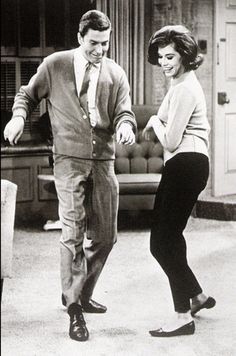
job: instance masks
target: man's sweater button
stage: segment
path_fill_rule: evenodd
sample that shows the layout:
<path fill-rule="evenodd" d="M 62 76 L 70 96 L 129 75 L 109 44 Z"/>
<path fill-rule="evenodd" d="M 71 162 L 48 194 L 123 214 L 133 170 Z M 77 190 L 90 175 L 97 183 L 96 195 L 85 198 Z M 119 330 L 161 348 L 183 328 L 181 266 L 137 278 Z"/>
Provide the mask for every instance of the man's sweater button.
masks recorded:
<path fill-rule="evenodd" d="M 83 115 L 83 119 L 87 119 L 87 116 L 85 115 Z"/>

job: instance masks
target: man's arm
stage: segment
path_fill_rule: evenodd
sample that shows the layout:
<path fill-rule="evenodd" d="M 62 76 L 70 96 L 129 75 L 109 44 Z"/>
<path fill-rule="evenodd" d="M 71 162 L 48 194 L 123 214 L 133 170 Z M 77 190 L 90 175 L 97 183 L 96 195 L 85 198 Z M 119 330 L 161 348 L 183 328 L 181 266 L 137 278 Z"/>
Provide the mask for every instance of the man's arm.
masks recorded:
<path fill-rule="evenodd" d="M 18 141 L 22 134 L 24 129 L 24 125 L 26 120 L 44 97 L 47 97 L 48 93 L 49 84 L 47 68 L 44 62 L 38 67 L 37 73 L 32 77 L 27 86 L 22 86 L 17 94 L 16 94 L 13 107 L 12 109 L 13 113 L 12 119 L 8 123 L 5 128 L 4 132 L 4 136 L 5 140 L 8 140 L 11 145 L 17 144 Z"/>
<path fill-rule="evenodd" d="M 136 120 L 134 114 L 131 109 L 130 87 L 126 76 L 124 72 L 122 76 L 121 76 L 119 88 L 117 97 L 115 114 L 114 121 L 114 127 L 115 129 L 117 142 L 123 144 L 133 144 L 135 141 L 135 134 L 137 127 Z"/>

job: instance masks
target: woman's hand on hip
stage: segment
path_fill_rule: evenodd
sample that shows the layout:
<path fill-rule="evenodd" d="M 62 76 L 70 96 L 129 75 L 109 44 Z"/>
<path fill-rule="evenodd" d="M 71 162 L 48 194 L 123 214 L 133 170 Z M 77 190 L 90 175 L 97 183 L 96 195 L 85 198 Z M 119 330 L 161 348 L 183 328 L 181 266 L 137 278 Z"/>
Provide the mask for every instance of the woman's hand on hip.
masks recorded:
<path fill-rule="evenodd" d="M 151 116 L 151 117 L 143 130 L 142 135 L 144 138 L 144 139 L 149 141 L 154 139 L 155 135 L 156 136 L 154 131 L 153 128 L 153 123 L 156 119 L 157 117 L 158 116 L 155 115 Z"/>

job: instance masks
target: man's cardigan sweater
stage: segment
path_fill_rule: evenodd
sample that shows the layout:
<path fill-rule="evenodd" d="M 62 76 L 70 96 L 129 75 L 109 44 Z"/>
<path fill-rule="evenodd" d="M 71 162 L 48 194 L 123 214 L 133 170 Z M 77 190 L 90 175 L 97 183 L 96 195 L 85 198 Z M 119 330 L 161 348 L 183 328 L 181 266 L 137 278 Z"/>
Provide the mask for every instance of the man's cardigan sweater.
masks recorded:
<path fill-rule="evenodd" d="M 99 113 L 99 117 L 96 126 L 92 128 L 89 121 L 81 107 L 76 89 L 76 83 L 74 69 L 74 50 L 57 52 L 45 58 L 35 74 L 26 86 L 22 86 L 15 98 L 13 109 L 13 117 L 16 114 L 18 109 L 24 109 L 28 117 L 43 98 L 47 99 L 48 109 L 52 127 L 53 137 L 53 153 L 87 159 L 98 159 L 103 160 L 116 158 L 114 151 L 115 147 L 113 134 L 122 122 L 129 122 L 136 131 L 136 123 L 134 115 L 131 109 L 130 90 L 127 78 L 123 69 L 112 60 L 105 57 L 102 60 L 96 95 L 96 102 Z"/>

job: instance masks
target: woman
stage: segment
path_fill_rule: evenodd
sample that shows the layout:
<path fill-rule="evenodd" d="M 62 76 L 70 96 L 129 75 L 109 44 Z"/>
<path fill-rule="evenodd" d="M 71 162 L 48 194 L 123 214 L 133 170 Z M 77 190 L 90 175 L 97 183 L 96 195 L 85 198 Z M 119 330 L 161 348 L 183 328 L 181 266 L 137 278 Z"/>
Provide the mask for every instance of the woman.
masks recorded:
<path fill-rule="evenodd" d="M 186 245 L 183 233 L 192 210 L 201 191 L 205 188 L 209 174 L 208 143 L 209 126 L 206 115 L 206 106 L 204 94 L 194 72 L 202 62 L 203 58 L 198 52 L 198 47 L 191 33 L 183 26 L 165 26 L 154 34 L 150 40 L 148 52 L 148 59 L 151 64 L 161 66 L 165 76 L 171 79 L 171 85 L 159 109 L 158 113 L 150 118 L 143 132 L 144 138 L 149 139 L 153 131 L 163 146 L 164 152 L 164 167 L 161 181 L 156 195 L 153 225 L 151 231 L 150 251 L 168 277 L 174 304 L 175 313 L 173 320 L 157 330 L 150 331 L 151 336 L 164 337 L 193 334 L 195 330 L 195 325 L 192 317 L 203 308 L 211 308 L 216 304 L 215 299 L 204 294 L 201 287 L 187 262 Z"/>

